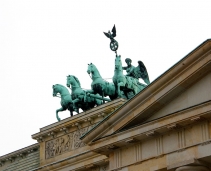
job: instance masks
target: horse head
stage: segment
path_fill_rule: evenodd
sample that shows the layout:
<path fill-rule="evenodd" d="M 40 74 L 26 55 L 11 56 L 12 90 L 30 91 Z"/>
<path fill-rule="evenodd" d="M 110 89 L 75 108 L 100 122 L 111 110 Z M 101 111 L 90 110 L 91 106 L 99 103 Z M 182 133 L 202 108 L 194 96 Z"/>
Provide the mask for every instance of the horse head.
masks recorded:
<path fill-rule="evenodd" d="M 72 75 L 68 75 L 67 78 L 67 82 L 66 83 L 67 87 L 70 87 L 70 85 L 76 84 L 78 84 L 73 86 L 79 86 L 80 88 L 80 83 L 77 77 L 76 77 Z"/>
<path fill-rule="evenodd" d="M 121 56 L 119 55 L 117 55 L 115 59 L 115 69 L 117 70 L 122 69 L 122 67 Z"/>
<path fill-rule="evenodd" d="M 87 73 L 89 74 L 94 72 L 93 67 L 94 69 L 95 65 L 91 63 L 89 64 L 88 65 Z"/>
<path fill-rule="evenodd" d="M 58 84 L 56 84 L 52 86 L 53 90 L 53 95 L 54 97 L 58 95 L 56 94 L 60 92 L 59 91 Z"/>
<path fill-rule="evenodd" d="M 90 63 L 89 65 L 88 63 L 88 67 L 87 72 L 90 76 L 93 81 L 98 78 L 102 78 L 97 68 L 94 64 Z"/>
<path fill-rule="evenodd" d="M 69 87 L 70 87 L 70 86 L 72 83 L 72 76 L 70 75 L 68 75 L 67 78 L 66 86 Z"/>

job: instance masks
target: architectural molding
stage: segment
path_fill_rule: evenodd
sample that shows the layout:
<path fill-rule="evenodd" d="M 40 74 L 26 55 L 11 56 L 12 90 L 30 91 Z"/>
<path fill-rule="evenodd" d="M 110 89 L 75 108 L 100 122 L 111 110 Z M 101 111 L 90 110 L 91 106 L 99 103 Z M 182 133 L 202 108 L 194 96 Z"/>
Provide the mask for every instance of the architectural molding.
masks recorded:
<path fill-rule="evenodd" d="M 27 147 L 21 149 L 5 155 L 1 156 L 0 157 L 0 163 L 2 163 L 2 166 L 4 162 L 7 161 L 12 161 L 10 162 L 14 161 L 15 158 L 19 157 L 23 158 L 22 157 L 26 156 L 26 154 L 31 153 L 34 151 L 38 150 L 39 148 L 39 144 L 38 143 L 31 145 Z"/>
<path fill-rule="evenodd" d="M 0 157 L 0 171 L 12 170 L 55 171 L 113 171 L 117 170 L 128 171 L 144 170 L 159 171 L 180 171 L 199 170 L 206 171 L 211 170 L 211 40 L 207 40 L 167 71 L 138 94 L 128 101 L 121 99 L 117 99 L 87 111 L 53 124 L 41 128 L 39 132 L 31 136 L 40 143 Z"/>
<path fill-rule="evenodd" d="M 117 99 L 117 100 L 109 102 L 94 108 L 88 111 L 80 113 L 80 114 L 74 116 L 63 120 L 58 123 L 58 122 L 55 123 L 40 129 L 40 132 L 33 135 L 31 137 L 39 142 L 45 141 L 46 138 L 54 134 L 55 136 L 58 132 L 60 134 L 62 129 L 64 134 L 66 134 L 71 131 L 69 130 L 73 130 L 77 129 L 80 130 L 80 128 L 86 126 L 87 124 L 92 125 L 102 120 L 103 118 L 102 119 L 97 116 L 103 114 L 104 117 L 111 113 L 116 108 L 122 105 L 125 101 L 124 99 Z"/>
<path fill-rule="evenodd" d="M 177 96 L 185 90 L 195 82 L 201 79 L 202 75 L 206 75 L 211 69 L 211 41 L 209 39 L 184 58 L 167 71 L 161 76 L 133 98 L 129 100 L 123 105 L 118 109 L 111 114 L 99 124 L 85 135 L 82 137 L 83 141 L 89 144 L 96 139 L 98 139 L 104 135 L 112 134 L 119 131 L 124 128 L 128 128 L 134 126 L 137 120 L 143 122 L 161 108 L 168 102 L 172 99 Z M 141 106 L 142 110 L 140 112 L 139 107 Z M 128 106 L 131 108 L 128 111 Z"/>

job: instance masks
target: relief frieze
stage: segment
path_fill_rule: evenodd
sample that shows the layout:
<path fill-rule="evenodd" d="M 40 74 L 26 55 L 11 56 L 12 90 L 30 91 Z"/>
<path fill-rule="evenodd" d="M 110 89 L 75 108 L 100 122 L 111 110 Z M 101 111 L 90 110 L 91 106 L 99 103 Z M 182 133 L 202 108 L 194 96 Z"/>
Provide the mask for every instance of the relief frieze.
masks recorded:
<path fill-rule="evenodd" d="M 65 135 L 52 140 L 46 142 L 45 145 L 45 155 L 46 159 L 52 158 L 53 157 L 64 153 L 84 146 L 87 145 L 81 141 L 80 138 L 83 134 L 84 134 L 95 125 L 91 125 L 93 126 L 86 127 L 71 133 Z"/>

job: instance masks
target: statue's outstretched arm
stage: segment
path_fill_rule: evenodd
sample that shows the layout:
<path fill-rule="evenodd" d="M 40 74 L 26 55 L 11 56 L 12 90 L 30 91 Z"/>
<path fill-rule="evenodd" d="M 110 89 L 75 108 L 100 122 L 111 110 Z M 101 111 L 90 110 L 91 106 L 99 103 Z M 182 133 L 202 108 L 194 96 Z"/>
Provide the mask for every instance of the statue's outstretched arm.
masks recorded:
<path fill-rule="evenodd" d="M 123 70 L 126 70 L 128 68 L 126 67 L 122 67 Z"/>
<path fill-rule="evenodd" d="M 86 90 L 86 94 L 87 93 L 93 94 L 95 92 L 92 90 Z"/>

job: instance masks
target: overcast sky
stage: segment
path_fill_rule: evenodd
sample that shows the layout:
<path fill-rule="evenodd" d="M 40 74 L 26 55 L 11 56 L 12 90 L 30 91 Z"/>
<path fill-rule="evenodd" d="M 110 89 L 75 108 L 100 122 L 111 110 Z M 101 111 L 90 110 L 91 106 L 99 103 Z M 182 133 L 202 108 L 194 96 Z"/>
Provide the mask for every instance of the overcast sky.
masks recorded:
<path fill-rule="evenodd" d="M 135 0 L 66 0 L 0 0 L 0 7 L 0 92 L 1 97 L 0 110 L 0 126 L 1 130 L 0 147 L 0 156 L 30 145 L 37 142 L 31 139 L 32 134 L 39 132 L 39 128 L 49 125 L 57 121 L 55 114 L 56 109 L 60 108 L 60 99 L 52 96 L 52 84 L 59 84 L 66 85 L 66 76 L 70 74 L 76 76 L 80 80 L 82 88 L 91 89 L 91 80 L 86 71 L 89 63 L 94 63 L 99 70 L 103 78 L 111 78 L 114 74 L 114 65 L 115 53 L 110 50 L 109 46 L 110 40 L 102 33 L 111 30 L 114 24 L 116 25 L 117 33 L 116 39 L 119 43 L 118 54 L 122 55 L 122 60 L 128 57 L 132 59 L 132 65 L 137 66 L 137 60 L 142 60 L 147 68 L 150 80 L 154 80 L 182 58 L 207 39 L 211 38 L 211 1 L 199 0 L 181 1 L 165 0 L 145 0 L 147 1 Z M 69 117 L 69 112 L 63 112 L 59 114 L 62 119 Z"/>

